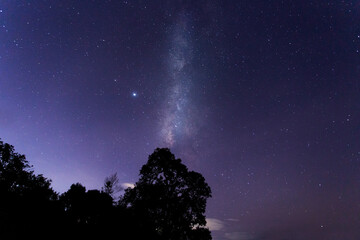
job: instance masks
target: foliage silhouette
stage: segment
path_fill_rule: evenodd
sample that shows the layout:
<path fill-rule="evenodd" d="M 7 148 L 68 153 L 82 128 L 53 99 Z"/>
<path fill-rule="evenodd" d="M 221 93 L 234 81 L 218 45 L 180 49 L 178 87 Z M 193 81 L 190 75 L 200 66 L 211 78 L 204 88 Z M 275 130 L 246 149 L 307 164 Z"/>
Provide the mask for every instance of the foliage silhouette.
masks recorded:
<path fill-rule="evenodd" d="M 196 172 L 188 171 L 187 167 L 166 148 L 161 149 L 157 148 L 149 157 L 148 162 L 140 169 L 140 178 L 133 189 L 128 188 L 120 201 L 120 205 L 124 206 L 133 211 L 141 225 L 147 228 L 145 234 L 153 239 L 175 240 L 180 239 L 211 239 L 210 233 L 208 229 L 204 227 L 206 223 L 204 213 L 205 211 L 207 198 L 211 197 L 211 191 L 202 175 Z"/>
<path fill-rule="evenodd" d="M 110 176 L 105 178 L 104 182 L 104 186 L 102 187 L 102 191 L 106 193 L 112 197 L 113 199 L 117 198 L 116 194 L 120 192 L 122 189 L 122 188 L 119 184 L 119 180 L 117 176 L 117 173 L 111 175 Z"/>
<path fill-rule="evenodd" d="M 14 151 L 14 147 L 6 143 L 0 142 L 0 220 L 1 232 L 3 236 L 12 236 L 16 239 L 21 237 L 24 232 L 43 232 L 42 228 L 51 229 L 56 226 L 61 217 L 61 209 L 57 199 L 57 195 L 50 186 L 51 181 L 40 175 L 35 175 L 24 155 L 19 154 Z"/>
<path fill-rule="evenodd" d="M 24 155 L 15 152 L 14 147 L 0 140 L 0 239 L 17 239 L 32 238 L 43 239 L 53 238 L 56 232 L 56 238 L 84 239 L 97 237 L 101 239 L 109 239 L 115 236 L 119 239 L 188 240 L 196 239 L 205 240 L 211 239 L 210 231 L 204 227 L 206 223 L 204 214 L 207 200 L 211 195 L 210 187 L 206 183 L 201 174 L 190 171 L 167 149 L 157 149 L 150 155 L 147 163 L 141 168 L 139 180 L 133 189 L 126 189 L 124 195 L 117 203 L 112 196 L 119 190 L 118 179 L 116 173 L 106 178 L 102 190 L 87 190 L 81 183 L 72 184 L 69 190 L 59 196 L 51 187 L 51 181 L 43 176 L 35 174 Z"/>
<path fill-rule="evenodd" d="M 112 218 L 112 213 L 115 207 L 113 204 L 113 199 L 109 194 L 96 190 L 92 190 L 86 191 L 86 188 L 79 183 L 72 184 L 69 190 L 59 197 L 65 212 L 65 227 L 69 233 L 71 233 L 73 237 L 93 237 L 96 235 L 100 235 L 104 236 L 103 232 L 111 222 Z"/>

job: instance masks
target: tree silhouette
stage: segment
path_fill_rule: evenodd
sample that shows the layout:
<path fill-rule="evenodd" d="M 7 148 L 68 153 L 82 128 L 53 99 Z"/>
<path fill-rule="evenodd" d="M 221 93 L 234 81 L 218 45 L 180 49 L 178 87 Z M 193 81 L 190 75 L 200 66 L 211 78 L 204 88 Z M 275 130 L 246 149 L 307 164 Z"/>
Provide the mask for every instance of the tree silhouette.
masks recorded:
<path fill-rule="evenodd" d="M 122 188 L 119 184 L 119 180 L 117 176 L 117 173 L 111 175 L 110 176 L 105 178 L 104 182 L 104 186 L 102 188 L 102 192 L 103 192 L 109 195 L 114 199 L 118 198 L 117 197 L 116 194 L 120 192 L 122 189 Z"/>
<path fill-rule="evenodd" d="M 24 155 L 19 154 L 15 152 L 14 147 L 6 143 L 0 142 L 0 221 L 1 231 L 4 236 L 12 235 L 13 238 L 21 237 L 21 234 L 25 232 L 36 232 L 38 237 L 43 228 L 50 229 L 56 226 L 61 217 L 59 206 L 56 201 L 58 197 L 50 186 L 51 181 L 40 175 L 35 175 Z"/>
<path fill-rule="evenodd" d="M 63 204 L 68 220 L 69 223 L 74 224 L 85 224 L 86 222 L 86 204 L 85 206 L 86 198 L 86 188 L 79 183 L 75 183 L 77 184 L 72 184 L 69 190 L 63 194 L 61 195 L 60 199 Z"/>
<path fill-rule="evenodd" d="M 106 193 L 95 189 L 86 191 L 85 187 L 79 183 L 71 185 L 70 189 L 68 191 L 61 195 L 60 200 L 62 202 L 66 217 L 66 231 L 74 238 L 91 238 L 95 236 L 104 237 L 105 231 L 109 225 L 111 225 L 114 218 L 113 212 L 116 213 L 113 203 L 112 197 Z"/>
<path fill-rule="evenodd" d="M 101 239 L 108 239 L 121 232 L 121 239 L 185 240 L 208 240 L 212 238 L 210 232 L 205 226 L 206 222 L 204 214 L 207 198 L 211 197 L 211 191 L 201 174 L 191 171 L 167 149 L 157 149 L 149 157 L 148 162 L 140 169 L 140 178 L 133 189 L 129 188 L 125 190 L 125 195 L 115 204 L 113 195 L 119 190 L 118 179 L 116 173 L 106 178 L 102 190 L 87 190 L 81 183 L 72 184 L 69 190 L 60 196 L 51 188 L 51 181 L 42 175 L 36 175 L 24 155 L 15 152 L 14 147 L 0 140 L 0 239 L 20 239 L 36 237 L 38 239 L 52 238 L 52 234 L 56 232 L 58 238 L 84 239 L 97 237 Z"/>
<path fill-rule="evenodd" d="M 211 192 L 210 188 L 201 174 L 192 171 L 188 171 L 187 167 L 166 148 L 161 149 L 157 148 L 149 157 L 148 162 L 140 169 L 140 178 L 133 189 L 128 188 L 119 203 L 131 210 L 137 221 L 138 227 L 142 228 L 141 233 L 149 239 L 174 240 L 206 239 L 211 239 L 210 231 L 205 227 L 206 221 L 204 216 L 207 198 L 211 197 Z"/>

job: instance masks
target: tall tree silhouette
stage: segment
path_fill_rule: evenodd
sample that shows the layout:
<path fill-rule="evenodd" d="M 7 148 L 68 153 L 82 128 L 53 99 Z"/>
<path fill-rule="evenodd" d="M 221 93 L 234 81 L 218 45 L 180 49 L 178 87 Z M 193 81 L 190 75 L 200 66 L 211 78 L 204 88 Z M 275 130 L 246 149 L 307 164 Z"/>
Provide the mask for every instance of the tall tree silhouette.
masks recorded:
<path fill-rule="evenodd" d="M 15 152 L 14 147 L 4 142 L 0 141 L 0 225 L 3 236 L 11 235 L 15 238 L 21 236 L 21 233 L 28 232 L 39 234 L 44 228 L 49 229 L 57 225 L 61 210 L 56 201 L 58 197 L 50 186 L 51 181 L 40 175 L 35 175 L 24 155 L 19 154 Z"/>
<path fill-rule="evenodd" d="M 149 157 L 148 162 L 140 169 L 140 178 L 133 189 L 128 188 L 119 203 L 132 211 L 136 220 L 138 227 L 142 228 L 142 234 L 152 239 L 171 240 L 180 240 L 201 239 L 206 240 L 211 239 L 210 231 L 205 227 L 206 221 L 204 216 L 207 198 L 211 197 L 211 191 L 203 176 L 199 173 L 187 170 L 189 169 L 166 148 L 161 149 L 157 148 Z"/>
<path fill-rule="evenodd" d="M 111 175 L 110 176 L 105 178 L 103 187 L 102 188 L 102 192 L 103 192 L 109 195 L 114 199 L 115 199 L 119 196 L 116 195 L 123 189 L 119 184 L 119 180 L 117 176 L 117 173 L 115 173 Z"/>

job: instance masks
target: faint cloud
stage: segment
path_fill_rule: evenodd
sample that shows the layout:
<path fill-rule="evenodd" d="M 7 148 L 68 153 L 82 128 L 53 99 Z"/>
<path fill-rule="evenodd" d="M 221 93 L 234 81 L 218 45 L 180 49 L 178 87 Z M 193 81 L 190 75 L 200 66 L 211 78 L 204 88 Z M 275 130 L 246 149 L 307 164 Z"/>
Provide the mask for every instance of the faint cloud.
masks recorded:
<path fill-rule="evenodd" d="M 123 183 L 122 182 L 121 186 L 123 189 L 132 188 L 136 187 L 135 186 L 135 184 L 133 183 L 125 183 L 127 182 Z"/>
<path fill-rule="evenodd" d="M 212 218 L 206 218 L 206 223 L 207 221 L 206 227 L 208 227 L 210 231 L 218 231 L 223 229 L 224 227 L 224 222 L 218 219 Z"/>
<path fill-rule="evenodd" d="M 235 222 L 239 222 L 239 219 L 231 218 L 225 219 L 227 221 Z"/>
<path fill-rule="evenodd" d="M 229 233 L 225 233 L 225 238 L 231 240 L 252 240 L 254 239 L 249 233 L 245 232 L 227 232 Z"/>

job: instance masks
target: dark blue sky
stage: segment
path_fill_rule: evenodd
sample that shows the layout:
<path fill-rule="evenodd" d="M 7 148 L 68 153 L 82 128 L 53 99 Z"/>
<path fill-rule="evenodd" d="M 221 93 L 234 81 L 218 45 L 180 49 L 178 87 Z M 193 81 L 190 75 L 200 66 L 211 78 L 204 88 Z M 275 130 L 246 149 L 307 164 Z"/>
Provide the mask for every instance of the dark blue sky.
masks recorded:
<path fill-rule="evenodd" d="M 26 154 L 36 173 L 42 173 L 53 181 L 52 185 L 57 192 L 65 192 L 74 182 L 81 182 L 89 189 L 101 187 L 105 177 L 117 172 L 121 184 L 137 182 L 139 170 L 156 147 L 169 147 L 190 169 L 202 173 L 213 190 L 213 198 L 208 202 L 207 215 L 214 240 L 300 240 L 304 239 L 325 240 L 360 240 L 360 4 L 356 1 L 275 1 L 179 1 L 81 1 L 59 0 L 39 1 L 0 1 L 0 138 L 14 146 L 18 152 Z"/>

